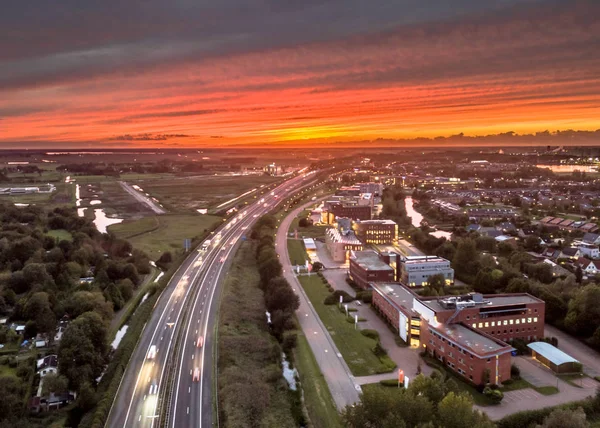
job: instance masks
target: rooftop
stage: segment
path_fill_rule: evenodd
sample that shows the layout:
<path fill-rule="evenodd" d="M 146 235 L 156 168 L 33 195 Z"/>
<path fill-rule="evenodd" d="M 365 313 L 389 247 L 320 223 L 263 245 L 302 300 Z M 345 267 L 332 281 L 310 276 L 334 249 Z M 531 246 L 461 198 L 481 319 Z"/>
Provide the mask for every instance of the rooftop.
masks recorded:
<path fill-rule="evenodd" d="M 449 325 L 445 324 L 439 324 L 437 327 L 429 326 L 436 330 L 447 338 L 463 347 L 473 351 L 473 353 L 477 355 L 493 353 L 503 350 L 508 351 L 512 351 L 512 347 L 485 335 L 472 330 L 467 327 L 460 324 L 453 324 Z"/>
<path fill-rule="evenodd" d="M 448 260 L 438 256 L 408 256 L 404 258 L 403 262 L 406 264 L 418 264 L 422 263 L 441 262 L 448 262 Z"/>
<path fill-rule="evenodd" d="M 350 232 L 347 234 L 342 234 L 338 229 L 334 228 L 327 229 L 327 233 L 331 238 L 333 242 L 340 243 L 356 245 L 362 245 L 362 242 L 356 237 L 354 233 Z"/>
<path fill-rule="evenodd" d="M 352 251 L 351 254 L 350 259 L 355 261 L 362 269 L 367 270 L 388 270 L 393 271 L 393 268 L 381 260 L 377 252 L 370 250 L 365 251 Z"/>
<path fill-rule="evenodd" d="M 550 344 L 545 342 L 534 342 L 527 345 L 529 348 L 542 356 L 547 359 L 554 364 L 559 365 L 572 362 L 578 363 L 579 361 Z"/>
<path fill-rule="evenodd" d="M 516 293 L 518 294 L 495 295 L 483 295 L 483 303 L 476 306 L 477 307 L 484 307 L 489 308 L 489 307 L 538 303 L 543 303 L 543 301 L 532 296 L 526 293 Z M 438 301 L 446 297 L 458 297 L 456 296 L 445 296 L 441 297 L 421 297 L 421 302 L 435 312 L 439 312 L 451 310 L 455 309 L 447 309 Z"/>
<path fill-rule="evenodd" d="M 373 224 L 379 224 L 396 225 L 396 223 L 394 221 L 387 219 L 383 220 L 368 220 L 358 221 L 357 224 L 364 224 L 368 225 Z"/>
<path fill-rule="evenodd" d="M 307 251 L 308 250 L 316 250 L 316 246 L 315 242 L 313 238 L 303 238 L 304 245 Z"/>
<path fill-rule="evenodd" d="M 370 283 L 371 287 L 382 296 L 396 307 L 400 307 L 410 312 L 413 312 L 413 302 L 415 298 L 415 294 L 401 284 L 397 283 Z"/>

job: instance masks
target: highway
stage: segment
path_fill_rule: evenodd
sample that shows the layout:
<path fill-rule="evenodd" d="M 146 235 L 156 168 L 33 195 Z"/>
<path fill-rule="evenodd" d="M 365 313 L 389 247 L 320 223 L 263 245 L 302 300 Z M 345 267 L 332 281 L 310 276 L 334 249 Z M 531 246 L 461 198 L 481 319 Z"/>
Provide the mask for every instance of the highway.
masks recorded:
<path fill-rule="evenodd" d="M 216 230 L 207 248 L 199 248 L 183 263 L 159 298 L 152 315 L 144 329 L 123 377 L 106 423 L 106 427 L 152 427 L 166 424 L 170 427 L 208 427 L 213 425 L 214 348 L 216 344 L 213 337 L 218 305 L 219 287 L 234 254 L 237 242 L 245 235 L 257 218 L 271 211 L 275 205 L 295 191 L 314 180 L 314 174 L 304 174 L 286 181 L 257 199 Z M 161 414 L 160 409 L 166 410 L 165 414 Z"/>
<path fill-rule="evenodd" d="M 137 190 L 127 183 L 119 180 L 119 183 L 125 191 L 129 193 L 132 196 L 139 202 L 145 205 L 157 214 L 165 214 L 166 210 L 153 199 L 145 194 Z"/>

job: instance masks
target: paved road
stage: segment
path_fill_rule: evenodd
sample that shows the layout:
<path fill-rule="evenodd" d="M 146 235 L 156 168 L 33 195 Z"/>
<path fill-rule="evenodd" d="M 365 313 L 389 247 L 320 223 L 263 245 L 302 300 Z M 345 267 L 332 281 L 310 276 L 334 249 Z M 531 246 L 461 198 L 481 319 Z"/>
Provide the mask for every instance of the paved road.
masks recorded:
<path fill-rule="evenodd" d="M 277 249 L 284 271 L 284 276 L 292 286 L 299 296 L 300 304 L 297 314 L 299 322 L 328 385 L 337 407 L 340 411 L 348 405 L 358 402 L 359 398 L 360 387 L 353 376 L 334 343 L 329 333 L 320 320 L 293 272 L 287 249 L 287 233 L 292 220 L 306 207 L 314 203 L 314 201 L 294 209 L 282 222 L 278 231 L 276 241 Z"/>
<path fill-rule="evenodd" d="M 218 297 L 219 285 L 230 261 L 235 245 L 258 217 L 270 211 L 286 192 L 291 192 L 314 179 L 314 175 L 303 175 L 287 181 L 246 208 L 235 217 L 215 231 L 210 243 L 192 254 L 178 270 L 157 302 L 155 309 L 142 334 L 124 375 L 106 424 L 107 427 L 154 426 L 158 420 L 158 399 L 169 389 L 165 370 L 175 368 L 173 393 L 165 396 L 166 407 L 169 411 L 169 427 L 207 427 L 213 425 L 213 352 L 214 348 L 213 331 L 217 310 L 213 300 Z M 177 333 L 182 333 L 184 338 L 180 353 L 174 355 Z M 156 354 L 152 359 L 149 352 L 152 346 L 156 347 Z M 197 341 L 202 335 L 202 343 Z"/>
<path fill-rule="evenodd" d="M 129 184 L 120 180 L 119 183 L 125 191 L 126 191 L 130 194 L 137 200 L 141 203 L 148 206 L 151 210 L 157 214 L 165 214 L 167 211 L 150 197 L 143 193 L 135 189 Z"/>

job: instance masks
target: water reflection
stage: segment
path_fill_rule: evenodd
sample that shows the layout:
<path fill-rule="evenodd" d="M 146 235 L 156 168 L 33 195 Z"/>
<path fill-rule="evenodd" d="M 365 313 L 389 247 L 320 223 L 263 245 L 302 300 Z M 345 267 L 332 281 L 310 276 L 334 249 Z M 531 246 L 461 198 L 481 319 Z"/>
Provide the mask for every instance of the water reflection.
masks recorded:
<path fill-rule="evenodd" d="M 414 209 L 414 205 L 412 197 L 405 197 L 405 208 L 409 217 L 411 217 L 411 221 L 412 225 L 416 227 L 420 227 L 423 217 L 421 214 Z M 430 232 L 431 235 L 439 238 L 444 237 L 450 241 L 451 233 L 449 232 L 438 230 L 433 231 L 435 232 Z"/>

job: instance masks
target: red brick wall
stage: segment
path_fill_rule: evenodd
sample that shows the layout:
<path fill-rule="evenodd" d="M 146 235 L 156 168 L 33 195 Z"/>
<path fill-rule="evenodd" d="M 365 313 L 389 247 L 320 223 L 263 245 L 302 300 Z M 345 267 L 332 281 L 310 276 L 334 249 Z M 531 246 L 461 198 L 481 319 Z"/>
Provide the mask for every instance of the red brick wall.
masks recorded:
<path fill-rule="evenodd" d="M 467 308 L 462 310 L 454 320 L 454 322 L 461 322 L 501 340 L 506 341 L 516 338 L 520 338 L 526 341 L 544 337 L 544 327 L 545 305 L 542 301 L 538 303 L 532 303 L 527 305 L 527 312 L 524 314 L 516 314 L 508 316 L 482 318 L 479 313 L 479 308 Z M 436 313 L 439 322 L 445 322 L 455 311 L 445 311 Z M 518 319 L 520 324 L 515 324 Z M 508 325 L 503 325 L 505 320 Z M 537 322 L 533 320 L 537 318 Z"/>
<path fill-rule="evenodd" d="M 496 356 L 480 358 L 471 352 L 463 348 L 463 352 L 460 351 L 460 347 L 450 345 L 449 341 L 444 341 L 431 334 L 426 321 L 422 320 L 421 331 L 421 346 L 425 346 L 430 355 L 435 354 L 438 361 L 442 356 L 445 365 L 450 369 L 462 376 L 467 380 L 477 385 L 482 384 L 485 370 L 489 368 L 490 374 L 490 382 L 495 384 L 496 366 Z M 511 367 L 510 353 L 506 353 L 498 356 L 498 384 L 510 378 L 510 365 Z"/>
<path fill-rule="evenodd" d="M 357 285 L 363 289 L 367 289 L 369 282 L 394 282 L 394 274 L 393 270 L 374 270 L 368 271 L 361 268 L 355 261 L 351 259 L 349 269 L 350 275 Z"/>
<path fill-rule="evenodd" d="M 399 322 L 399 311 L 383 297 L 381 296 L 377 290 L 373 289 L 373 297 L 372 304 L 375 310 L 377 310 L 396 331 L 398 330 Z"/>

